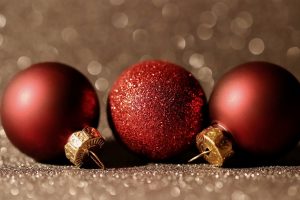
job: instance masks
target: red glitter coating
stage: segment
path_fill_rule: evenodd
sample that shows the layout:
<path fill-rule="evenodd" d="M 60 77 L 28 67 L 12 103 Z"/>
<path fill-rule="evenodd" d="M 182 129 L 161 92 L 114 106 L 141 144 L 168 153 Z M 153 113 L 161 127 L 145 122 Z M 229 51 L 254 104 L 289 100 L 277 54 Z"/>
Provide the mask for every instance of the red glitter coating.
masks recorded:
<path fill-rule="evenodd" d="M 297 79 L 285 69 L 276 65 L 265 62 L 250 62 L 239 66 L 233 69 L 223 76 L 216 85 L 209 102 L 209 111 L 212 119 L 227 129 L 232 135 L 237 145 L 245 151 L 256 155 L 267 156 L 275 156 L 295 146 L 300 138 L 300 128 L 299 124 L 300 106 L 300 85 Z"/>
<path fill-rule="evenodd" d="M 197 80 L 186 70 L 174 64 L 161 61 L 147 61 L 134 65 L 123 72 L 110 91 L 108 99 L 108 110 L 111 118 L 111 122 L 116 135 L 125 143 L 128 148 L 137 153 L 145 156 L 151 159 L 158 160 L 166 159 L 175 156 L 188 148 L 189 146 L 194 144 L 195 137 L 202 129 L 204 117 L 203 111 L 203 107 L 206 103 L 206 99 L 203 91 Z"/>
<path fill-rule="evenodd" d="M 10 141 L 24 153 L 34 158 L 39 161 L 56 162 L 54 161 L 64 155 L 64 146 L 72 132 L 80 130 L 87 125 L 96 127 L 99 119 L 99 110 L 100 108 L 96 92 L 88 80 L 80 72 L 62 63 L 41 63 L 33 65 L 15 76 L 8 85 L 2 97 L 1 114 L 2 125 Z"/>

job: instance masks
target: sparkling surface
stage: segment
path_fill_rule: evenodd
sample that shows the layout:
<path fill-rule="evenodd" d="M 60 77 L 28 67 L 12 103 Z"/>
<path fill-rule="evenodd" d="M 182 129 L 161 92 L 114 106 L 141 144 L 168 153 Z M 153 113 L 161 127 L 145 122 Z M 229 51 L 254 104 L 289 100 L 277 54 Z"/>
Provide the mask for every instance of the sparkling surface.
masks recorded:
<path fill-rule="evenodd" d="M 178 66 L 171 63 L 159 61 L 145 61 L 134 65 L 124 71 L 114 84 L 108 96 L 108 110 L 112 124 L 117 136 L 134 152 L 155 160 L 160 160 L 169 158 L 181 153 L 189 147 L 194 144 L 196 134 L 203 129 L 204 123 L 204 106 L 207 102 L 203 91 L 197 80 L 189 72 Z"/>
<path fill-rule="evenodd" d="M 45 199 L 58 200 L 63 199 L 67 200 L 76 199 L 84 200 L 121 199 L 182 199 L 186 200 L 207 199 L 226 199 L 230 200 L 251 199 L 292 199 L 299 199 L 300 193 L 300 170 L 299 166 L 280 166 L 282 165 L 239 168 L 216 168 L 206 164 L 157 164 L 151 163 L 140 166 L 117 168 L 112 168 L 104 170 L 96 169 L 79 169 L 72 166 L 60 166 L 40 164 L 21 154 L 14 148 L 10 146 L 3 130 L 0 131 L 0 142 L 1 146 L 0 153 L 1 158 L 0 163 L 0 171 L 1 199 L 19 200 L 24 199 Z M 284 161 L 285 164 L 300 164 L 299 154 L 300 147 L 287 157 L 293 162 Z"/>
<path fill-rule="evenodd" d="M 300 79 L 300 31 L 299 12 L 300 2 L 296 0 L 285 1 L 281 0 L 260 1 L 224 0 L 204 1 L 194 0 L 185 1 L 177 0 L 92 0 L 87 1 L 57 0 L 46 1 L 32 0 L 0 0 L 0 95 L 9 78 L 32 63 L 47 61 L 60 61 L 75 67 L 85 74 L 98 90 L 101 108 L 106 108 L 107 93 L 116 78 L 124 68 L 140 60 L 151 59 L 167 59 L 184 67 L 193 73 L 209 96 L 213 86 L 223 73 L 232 67 L 247 61 L 264 60 L 283 66 Z M 299 199 L 299 157 L 300 153 L 299 148 L 292 152 L 292 156 L 288 156 L 288 161 L 281 164 L 294 166 L 274 166 L 224 169 L 212 168 L 206 165 L 153 165 L 129 168 L 110 169 L 106 171 L 90 170 L 79 170 L 72 167 L 44 165 L 35 162 L 19 152 L 8 141 L 1 129 L 0 136 L 0 199 L 78 199 L 82 200 L 129 199 L 183 199 L 187 200 L 208 199 Z M 131 158 L 131 154 L 123 154 L 126 150 L 113 143 L 110 153 L 110 162 L 119 162 L 126 157 L 126 164 L 131 165 L 135 163 Z M 107 124 L 106 109 L 102 109 L 99 129 L 106 138 L 112 141 L 112 132 Z M 190 57 L 195 54 L 203 56 L 203 65 L 201 56 L 190 64 Z M 255 42 L 254 38 L 259 38 L 260 42 Z"/>

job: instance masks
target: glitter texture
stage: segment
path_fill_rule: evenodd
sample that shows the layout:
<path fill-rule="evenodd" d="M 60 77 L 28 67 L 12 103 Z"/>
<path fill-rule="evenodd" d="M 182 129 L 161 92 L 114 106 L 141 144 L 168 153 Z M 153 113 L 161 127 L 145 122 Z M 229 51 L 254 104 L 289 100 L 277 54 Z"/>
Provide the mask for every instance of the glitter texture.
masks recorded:
<path fill-rule="evenodd" d="M 111 89 L 108 100 L 108 107 L 111 118 L 112 125 L 117 135 L 130 149 L 136 153 L 144 155 L 152 159 L 159 160 L 169 158 L 180 153 L 185 150 L 194 143 L 196 134 L 203 128 L 204 112 L 203 106 L 205 105 L 206 101 L 203 90 L 196 79 L 187 71 L 180 67 L 170 63 L 159 61 L 146 61 L 135 65 L 123 72 Z"/>
<path fill-rule="evenodd" d="M 202 164 L 192 165 L 171 165 L 153 164 L 136 167 L 127 167 L 133 165 L 138 165 L 138 159 L 121 146 L 114 143 L 112 132 L 107 124 L 106 106 L 108 92 L 116 79 L 125 68 L 140 60 L 159 59 L 168 60 L 187 69 L 199 80 L 208 98 L 214 85 L 222 75 L 232 67 L 249 61 L 260 60 L 268 61 L 283 66 L 300 79 L 300 11 L 300 0 L 271 0 L 267 1 L 255 0 L 248 1 L 242 0 L 98 0 L 81 1 L 67 0 L 0 0 L 0 95 L 12 76 L 33 63 L 48 61 L 58 61 L 73 66 L 85 74 L 96 87 L 101 105 L 101 117 L 98 129 L 106 139 L 109 149 L 106 163 L 115 164 L 123 163 L 124 168 L 103 170 L 81 170 L 74 167 L 39 164 L 18 151 L 7 139 L 4 132 L 0 128 L 0 200 L 21 200 L 39 199 L 52 200 L 99 200 L 122 199 L 138 200 L 145 199 L 178 199 L 189 200 L 210 199 L 223 200 L 252 199 L 265 200 L 300 199 L 300 146 L 291 152 L 282 162 L 263 167 L 244 166 L 240 168 L 221 169 Z"/>

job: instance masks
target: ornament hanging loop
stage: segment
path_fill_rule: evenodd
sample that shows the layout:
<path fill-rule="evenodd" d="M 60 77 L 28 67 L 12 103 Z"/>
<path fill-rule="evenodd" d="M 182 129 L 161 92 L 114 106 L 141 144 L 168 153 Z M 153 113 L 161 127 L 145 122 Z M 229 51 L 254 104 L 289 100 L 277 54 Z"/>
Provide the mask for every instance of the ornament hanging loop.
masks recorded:
<path fill-rule="evenodd" d="M 100 169 L 105 169 L 105 166 L 104 165 L 99 158 L 93 151 L 89 150 L 88 150 L 87 154 L 94 162 Z"/>
<path fill-rule="evenodd" d="M 194 161 L 201 157 L 202 157 L 206 154 L 208 154 L 212 151 L 208 150 L 203 152 L 202 152 L 189 160 L 188 161 L 189 163 Z"/>

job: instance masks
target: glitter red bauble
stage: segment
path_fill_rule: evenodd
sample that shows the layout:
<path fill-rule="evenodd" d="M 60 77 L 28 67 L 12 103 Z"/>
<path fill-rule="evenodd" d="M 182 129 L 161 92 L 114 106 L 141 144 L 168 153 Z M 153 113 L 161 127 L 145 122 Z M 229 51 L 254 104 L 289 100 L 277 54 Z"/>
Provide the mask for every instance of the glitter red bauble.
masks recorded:
<path fill-rule="evenodd" d="M 67 142 L 68 137 L 75 131 L 81 130 L 85 126 L 97 127 L 99 116 L 99 105 L 96 93 L 86 77 L 76 70 L 66 65 L 52 62 L 36 64 L 17 74 L 9 83 L 2 97 L 1 114 L 2 125 L 8 137 L 13 144 L 23 152 L 28 155 L 39 161 L 53 161 L 64 154 L 64 146 Z"/>
<path fill-rule="evenodd" d="M 174 64 L 161 61 L 147 61 L 134 65 L 123 72 L 113 86 L 109 94 L 108 101 L 108 109 L 113 130 L 116 136 L 130 149 L 134 152 L 145 156 L 151 159 L 158 160 L 166 159 L 181 153 L 194 143 L 196 134 L 202 129 L 204 116 L 203 115 L 203 107 L 206 102 L 204 93 L 198 81 L 186 70 Z"/>
<path fill-rule="evenodd" d="M 232 135 L 237 146 L 249 153 L 257 155 L 268 156 L 273 156 L 286 151 L 291 148 L 298 142 L 300 134 L 300 85 L 296 78 L 289 72 L 283 68 L 273 64 L 265 62 L 250 62 L 239 66 L 230 71 L 221 78 L 215 87 L 210 99 L 209 105 L 209 109 L 212 120 L 223 126 Z"/>

